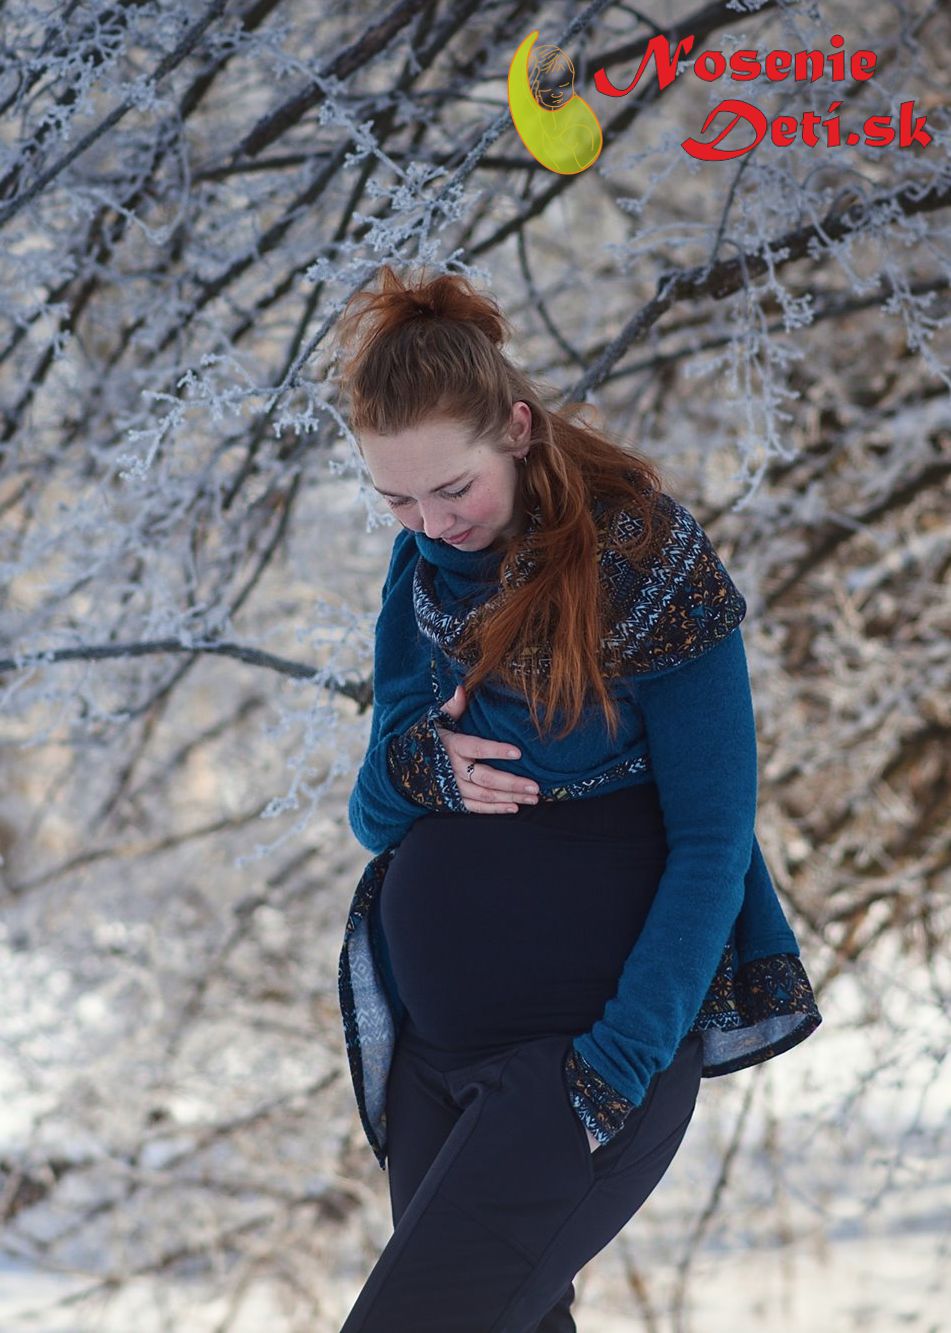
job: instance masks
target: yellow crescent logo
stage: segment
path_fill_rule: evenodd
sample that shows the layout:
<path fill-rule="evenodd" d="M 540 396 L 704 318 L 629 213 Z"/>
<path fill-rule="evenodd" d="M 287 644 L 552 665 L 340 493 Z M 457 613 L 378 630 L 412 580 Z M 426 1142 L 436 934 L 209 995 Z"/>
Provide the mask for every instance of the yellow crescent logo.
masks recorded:
<path fill-rule="evenodd" d="M 558 47 L 544 46 L 531 51 L 540 32 L 536 29 L 524 39 L 513 56 L 508 73 L 508 102 L 514 125 L 526 149 L 543 167 L 561 174 L 576 174 L 593 165 L 601 151 L 603 138 L 598 118 L 588 103 L 573 90 L 574 66 L 569 56 Z"/>

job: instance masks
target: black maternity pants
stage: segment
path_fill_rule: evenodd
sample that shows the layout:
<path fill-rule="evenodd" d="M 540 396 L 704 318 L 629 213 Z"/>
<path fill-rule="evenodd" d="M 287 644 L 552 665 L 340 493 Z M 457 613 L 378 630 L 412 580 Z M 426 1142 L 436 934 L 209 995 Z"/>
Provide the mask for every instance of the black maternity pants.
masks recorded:
<path fill-rule="evenodd" d="M 573 1278 L 626 1224 L 659 1182 L 683 1139 L 698 1095 L 702 1058 L 700 1037 L 688 1035 L 614 1138 L 592 1151 L 563 1079 L 562 1061 L 572 1036 L 591 1028 L 616 988 L 618 976 L 647 914 L 668 853 L 656 786 L 650 782 L 600 796 L 521 807 L 516 815 L 434 815 L 417 820 L 392 860 L 380 896 L 381 917 L 394 977 L 407 1011 L 393 1055 L 387 1090 L 387 1166 L 394 1230 L 340 1333 L 572 1333 Z"/>

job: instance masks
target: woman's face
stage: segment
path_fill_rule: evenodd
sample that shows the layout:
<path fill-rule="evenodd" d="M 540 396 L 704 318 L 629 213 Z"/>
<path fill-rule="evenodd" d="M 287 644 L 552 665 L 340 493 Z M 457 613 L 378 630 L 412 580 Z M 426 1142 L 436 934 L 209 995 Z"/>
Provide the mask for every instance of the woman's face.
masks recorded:
<path fill-rule="evenodd" d="M 445 417 L 432 417 L 406 431 L 387 436 L 366 432 L 360 438 L 361 450 L 373 483 L 404 527 L 470 551 L 498 546 L 525 528 L 525 515 L 517 510 L 517 468 L 524 466 L 517 456 L 527 453 L 532 421 L 529 405 L 521 401 L 515 403 L 507 430 L 499 441 L 485 440 L 473 442 L 471 427 Z M 501 452 L 507 447 L 519 446 L 514 453 Z M 461 541 L 449 540 L 464 535 Z"/>

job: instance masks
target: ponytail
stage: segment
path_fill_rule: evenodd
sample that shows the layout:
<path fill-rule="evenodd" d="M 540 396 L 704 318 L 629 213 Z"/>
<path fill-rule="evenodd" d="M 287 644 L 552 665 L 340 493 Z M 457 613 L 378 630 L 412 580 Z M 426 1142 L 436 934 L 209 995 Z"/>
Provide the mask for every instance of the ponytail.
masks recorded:
<path fill-rule="evenodd" d="M 515 401 L 526 401 L 533 415 L 527 464 L 516 471 L 516 505 L 525 513 L 538 508 L 541 522 L 530 538 L 536 571 L 528 581 L 509 589 L 522 536 L 510 537 L 501 554 L 500 579 L 507 592 L 492 615 L 478 625 L 477 659 L 463 682 L 468 693 L 489 676 L 525 693 L 539 734 L 539 703 L 544 702 L 549 732 L 556 710 L 568 719 L 557 740 L 577 726 L 591 690 L 603 709 L 612 740 L 617 733 L 617 708 L 604 683 L 609 671 L 601 639 L 611 625 L 599 578 L 598 556 L 602 537 L 591 505 L 595 496 L 606 502 L 607 519 L 622 509 L 636 519 L 637 537 L 616 548 L 634 565 L 645 568 L 669 536 L 670 521 L 658 468 L 586 421 L 577 419 L 583 403 L 550 408 L 540 387 L 512 363 L 502 349 L 511 329 L 496 300 L 459 275 L 401 277 L 389 266 L 381 267 L 378 287 L 353 294 L 338 322 L 336 338 L 343 352 L 340 381 L 350 400 L 350 425 L 356 434 L 397 435 L 436 415 L 470 426 L 475 439 L 494 437 L 498 450 Z M 549 645 L 551 669 L 543 676 L 533 671 L 527 681 L 510 664 L 534 653 L 541 644 Z"/>

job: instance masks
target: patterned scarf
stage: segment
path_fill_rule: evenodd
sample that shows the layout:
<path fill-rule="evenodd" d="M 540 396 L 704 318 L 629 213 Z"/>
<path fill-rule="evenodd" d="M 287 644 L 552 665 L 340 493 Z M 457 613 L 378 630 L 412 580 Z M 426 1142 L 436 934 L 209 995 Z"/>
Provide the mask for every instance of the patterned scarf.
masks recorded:
<path fill-rule="evenodd" d="M 700 655 L 735 629 L 745 617 L 747 605 L 699 523 L 684 506 L 663 492 L 659 503 L 671 519 L 670 533 L 648 569 L 637 568 L 616 548 L 639 537 L 643 527 L 641 518 L 621 509 L 605 521 L 605 504 L 596 499 L 599 573 L 604 605 L 612 608 L 610 622 L 599 642 L 603 678 L 667 670 Z M 460 664 L 470 669 L 478 658 L 472 649 L 464 654 L 460 641 L 466 630 L 490 617 L 510 590 L 531 579 L 536 567 L 531 539 L 542 519 L 539 506 L 530 511 L 528 528 L 514 559 L 515 571 L 507 571 L 494 595 L 463 613 L 439 603 L 433 565 L 422 555 L 416 562 L 413 585 L 413 604 L 419 631 Z M 547 646 L 528 645 L 506 662 L 515 677 L 525 682 L 533 671 L 542 682 L 550 680 L 551 658 Z M 460 553 L 486 556 L 484 563 L 469 566 L 489 575 L 492 564 L 491 553 Z"/>

